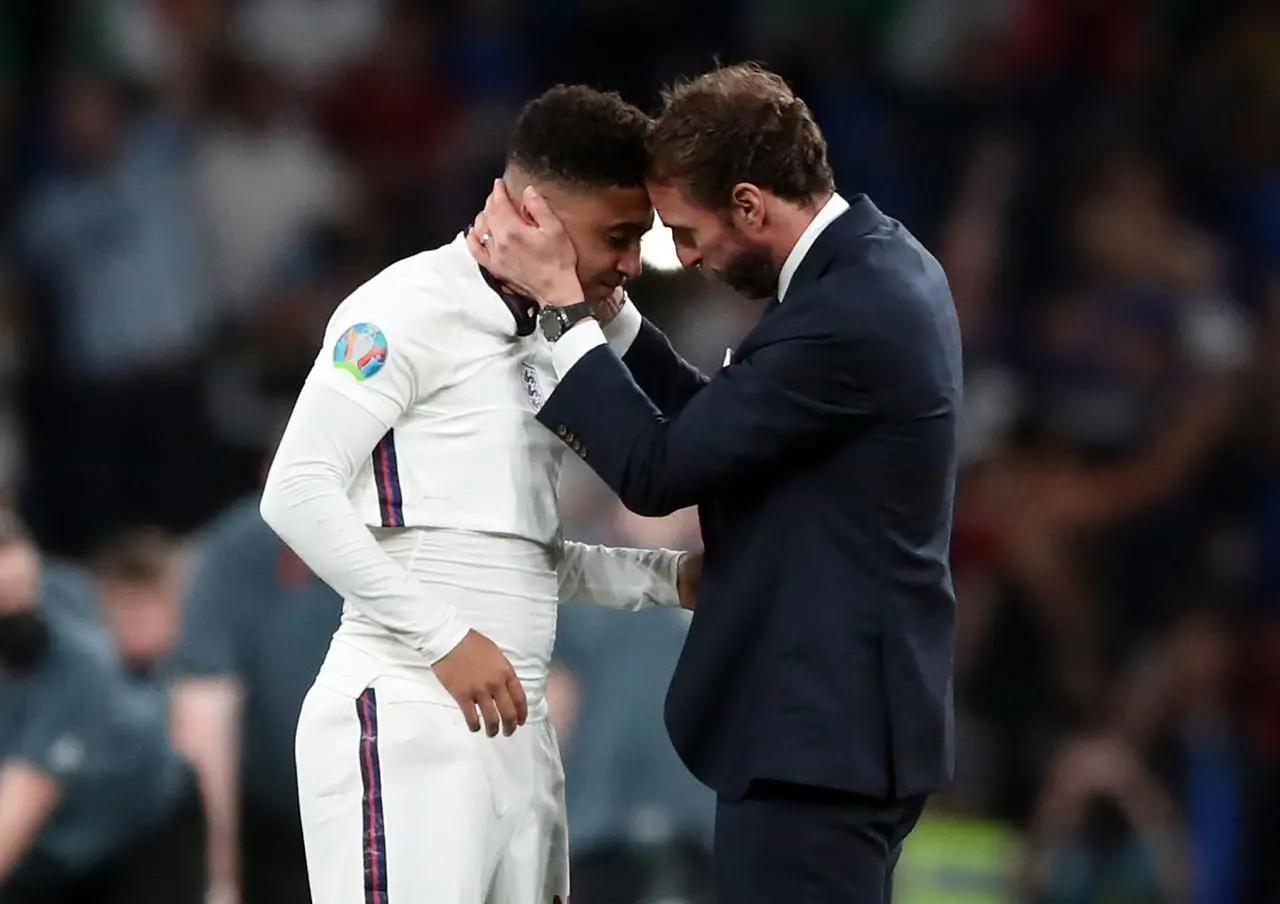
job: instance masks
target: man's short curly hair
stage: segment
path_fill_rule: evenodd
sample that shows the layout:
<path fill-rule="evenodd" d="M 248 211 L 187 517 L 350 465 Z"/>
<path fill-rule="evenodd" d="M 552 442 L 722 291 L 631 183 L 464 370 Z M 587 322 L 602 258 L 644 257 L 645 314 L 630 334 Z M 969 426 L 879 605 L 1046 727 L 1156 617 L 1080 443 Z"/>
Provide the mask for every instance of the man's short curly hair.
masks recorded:
<path fill-rule="evenodd" d="M 828 161 L 826 142 L 808 107 L 781 77 L 751 62 L 721 68 L 677 84 L 663 93 L 663 108 L 649 136 L 653 178 L 659 182 L 687 181 L 693 201 L 716 211 L 729 207 L 734 184 L 749 182 L 789 202 L 804 203 L 834 190 L 834 177 Z"/>
<path fill-rule="evenodd" d="M 642 110 L 626 102 L 615 92 L 604 92 L 582 85 L 557 85 L 528 103 L 519 115 L 508 145 L 507 164 L 518 167 L 531 177 L 584 188 L 643 187 L 648 171 L 647 138 L 653 122 Z"/>

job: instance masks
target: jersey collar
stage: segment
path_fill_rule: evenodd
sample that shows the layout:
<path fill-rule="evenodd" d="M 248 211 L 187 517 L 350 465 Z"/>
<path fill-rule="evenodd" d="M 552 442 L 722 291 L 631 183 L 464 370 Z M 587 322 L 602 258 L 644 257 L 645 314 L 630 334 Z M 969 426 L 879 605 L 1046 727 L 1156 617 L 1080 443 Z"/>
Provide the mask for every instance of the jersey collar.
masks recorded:
<path fill-rule="evenodd" d="M 513 317 L 517 336 L 522 337 L 532 335 L 536 328 L 539 305 L 533 298 L 512 291 L 485 268 L 477 262 L 476 265 L 482 277 L 491 290 L 501 299 Z M 469 233 L 471 227 L 468 226 L 463 235 Z"/>

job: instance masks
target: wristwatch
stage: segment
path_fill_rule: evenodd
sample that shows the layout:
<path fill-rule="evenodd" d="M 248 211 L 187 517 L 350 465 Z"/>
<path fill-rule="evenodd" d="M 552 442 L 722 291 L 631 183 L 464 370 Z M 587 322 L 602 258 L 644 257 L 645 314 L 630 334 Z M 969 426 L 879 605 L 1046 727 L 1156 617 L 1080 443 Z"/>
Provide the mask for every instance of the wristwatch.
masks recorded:
<path fill-rule="evenodd" d="M 547 341 L 553 343 L 562 337 L 567 330 L 585 318 L 593 316 L 594 308 L 591 303 L 584 301 L 564 306 L 544 306 L 540 311 L 538 317 L 540 328 Z"/>

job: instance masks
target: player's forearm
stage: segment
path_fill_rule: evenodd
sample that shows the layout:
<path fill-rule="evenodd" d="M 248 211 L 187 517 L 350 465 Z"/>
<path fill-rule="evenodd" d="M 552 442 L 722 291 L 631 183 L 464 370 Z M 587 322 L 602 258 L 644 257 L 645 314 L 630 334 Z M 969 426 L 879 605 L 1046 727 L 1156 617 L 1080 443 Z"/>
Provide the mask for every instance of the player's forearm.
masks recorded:
<path fill-rule="evenodd" d="M 404 639 L 434 664 L 462 640 L 468 629 L 448 600 L 447 588 L 427 588 L 379 546 L 347 497 L 345 490 L 386 429 L 377 419 L 346 397 L 323 386 L 308 386 L 300 396 L 268 474 L 260 507 L 263 518 L 313 572 L 371 620 Z"/>
<path fill-rule="evenodd" d="M 565 541 L 558 566 L 560 585 L 559 599 L 563 602 L 587 602 L 615 609 L 634 611 L 652 606 L 679 607 L 679 565 L 689 553 L 662 549 L 616 548 Z"/>
<path fill-rule="evenodd" d="M 0 766 L 0 889 L 5 884 L 26 855 L 41 829 L 58 804 L 61 791 L 57 782 L 51 777 L 32 766 L 18 761 L 9 761 Z"/>

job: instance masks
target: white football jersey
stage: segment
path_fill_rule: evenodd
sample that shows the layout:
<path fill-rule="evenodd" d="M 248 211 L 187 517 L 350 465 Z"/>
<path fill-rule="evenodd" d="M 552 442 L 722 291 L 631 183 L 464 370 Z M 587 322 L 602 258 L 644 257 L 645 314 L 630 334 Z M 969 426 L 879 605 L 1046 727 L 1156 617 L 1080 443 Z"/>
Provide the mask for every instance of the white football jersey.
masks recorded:
<path fill-rule="evenodd" d="M 400 692 L 453 705 L 431 668 L 473 629 L 490 638 L 509 659 L 529 698 L 530 719 L 546 714 L 543 695 L 554 644 L 558 602 L 578 599 L 620 609 L 678 605 L 679 553 L 667 550 L 614 549 L 562 540 L 556 494 L 565 445 L 536 420 L 536 412 L 555 385 L 551 349 L 536 330 L 533 303 L 502 293 L 473 260 L 462 236 L 449 245 L 399 261 L 365 283 L 337 308 L 269 471 L 260 505 L 264 518 L 315 572 L 345 598 L 342 619 L 316 681 L 354 697 L 376 680 L 406 680 Z M 615 341 L 628 344 L 639 328 L 640 316 L 628 302 L 610 327 Z"/>
<path fill-rule="evenodd" d="M 330 320 L 323 345 L 308 379 L 331 386 L 381 420 L 388 431 L 349 490 L 350 500 L 370 528 L 429 527 L 460 529 L 525 538 L 541 544 L 553 543 L 559 532 L 555 493 L 566 446 L 535 419 L 536 412 L 556 384 L 549 346 L 533 327 L 536 310 L 494 290 L 459 237 L 449 244 L 399 261 L 372 278 L 341 303 Z"/>

